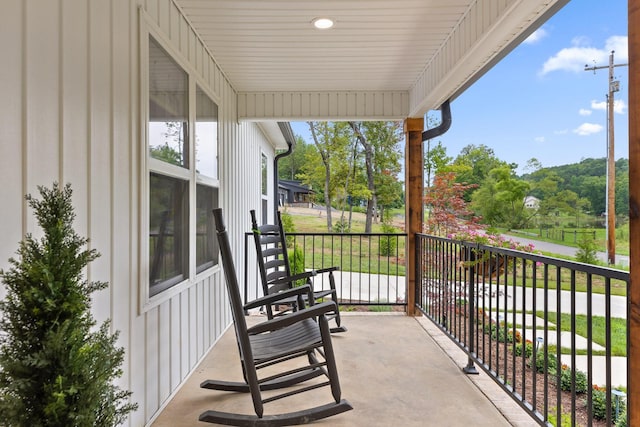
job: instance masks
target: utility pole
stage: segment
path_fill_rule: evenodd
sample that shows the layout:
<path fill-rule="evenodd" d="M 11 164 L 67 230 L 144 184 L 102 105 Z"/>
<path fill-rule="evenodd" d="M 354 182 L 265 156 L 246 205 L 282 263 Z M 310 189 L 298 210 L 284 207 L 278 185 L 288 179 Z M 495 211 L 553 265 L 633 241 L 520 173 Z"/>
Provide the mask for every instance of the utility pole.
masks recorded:
<path fill-rule="evenodd" d="M 608 114 L 607 125 L 607 187 L 607 206 L 606 210 L 607 216 L 607 254 L 608 264 L 615 265 L 615 162 L 614 139 L 614 93 L 619 91 L 619 81 L 614 79 L 614 67 L 626 66 L 629 64 L 614 64 L 614 51 L 611 51 L 608 66 L 597 66 L 589 67 L 585 64 L 585 71 L 595 71 L 599 69 L 609 68 L 609 88 L 607 98 Z"/>

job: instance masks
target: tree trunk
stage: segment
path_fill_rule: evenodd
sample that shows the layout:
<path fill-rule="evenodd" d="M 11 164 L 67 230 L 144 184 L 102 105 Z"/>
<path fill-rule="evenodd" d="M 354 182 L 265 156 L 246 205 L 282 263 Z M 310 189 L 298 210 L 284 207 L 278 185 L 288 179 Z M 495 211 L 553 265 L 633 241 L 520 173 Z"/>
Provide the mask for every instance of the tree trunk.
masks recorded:
<path fill-rule="evenodd" d="M 332 212 L 330 192 L 330 168 L 328 162 L 325 162 L 326 169 L 324 189 L 325 207 L 327 219 L 327 228 L 328 232 L 332 232 L 332 218 L 331 214 Z M 324 155 L 323 160 L 324 162 Z"/>
<path fill-rule="evenodd" d="M 372 233 L 372 221 L 374 216 L 376 205 L 374 176 L 373 165 L 373 150 L 371 144 L 369 144 L 356 123 L 350 121 L 349 124 L 353 130 L 358 142 L 362 145 L 365 153 L 365 161 L 367 177 L 367 185 L 368 189 L 371 193 L 371 197 L 367 200 L 367 209 L 365 227 L 365 233 Z"/>
<path fill-rule="evenodd" d="M 329 150 L 324 147 L 318 140 L 314 123 L 312 122 L 306 122 L 309 126 L 314 142 L 321 156 L 325 169 L 324 197 L 327 220 L 327 228 L 328 232 L 332 231 L 331 203 L 330 184 L 331 173 L 330 170 L 330 155 Z"/>

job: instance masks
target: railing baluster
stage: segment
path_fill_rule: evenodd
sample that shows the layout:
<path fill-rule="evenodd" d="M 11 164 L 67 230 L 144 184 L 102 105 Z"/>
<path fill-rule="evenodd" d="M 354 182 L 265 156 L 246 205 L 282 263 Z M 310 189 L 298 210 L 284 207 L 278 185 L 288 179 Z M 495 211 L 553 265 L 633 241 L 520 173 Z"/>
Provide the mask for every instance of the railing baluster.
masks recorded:
<path fill-rule="evenodd" d="M 612 372 L 611 359 L 611 343 L 611 279 L 607 277 L 605 280 L 605 335 L 606 369 L 606 418 L 608 425 L 613 425 L 612 408 L 612 380 L 611 376 Z"/>
<path fill-rule="evenodd" d="M 587 389 L 587 407 L 592 408 L 593 388 L 592 386 L 593 382 L 593 361 L 592 357 L 593 347 L 592 341 L 593 339 L 593 331 L 592 322 L 587 322 Z M 587 318 L 592 319 L 592 276 L 589 272 L 587 276 Z M 593 421 L 593 416 L 592 411 L 588 411 L 588 426 L 592 425 Z"/>
<path fill-rule="evenodd" d="M 571 404 L 572 422 L 575 426 L 576 402 L 576 394 L 575 383 L 577 366 L 576 363 L 576 315 L 576 271 L 571 269 L 571 344 Z M 557 363 L 561 365 L 561 361 L 559 359 Z M 562 366 L 560 366 L 560 371 L 562 370 Z"/>
<path fill-rule="evenodd" d="M 475 321 L 475 305 L 474 303 L 475 297 L 474 293 L 477 280 L 475 273 L 475 266 L 473 265 L 476 255 L 473 249 L 467 247 L 467 259 L 469 259 L 471 263 L 469 270 L 468 295 L 468 302 L 469 306 L 468 313 L 468 325 L 469 342 L 468 346 L 469 352 L 467 364 L 463 371 L 468 374 L 479 374 L 474 364 L 474 351 L 476 334 L 475 333 L 476 328 Z"/>
<path fill-rule="evenodd" d="M 548 346 L 549 340 L 548 333 L 549 329 L 548 325 L 549 307 L 549 265 L 545 263 L 544 266 L 544 308 L 543 312 L 544 318 L 544 337 L 543 342 L 544 346 L 543 350 L 545 361 L 548 356 Z M 544 375 L 544 408 L 543 412 L 544 416 L 544 421 L 548 421 L 549 407 L 549 380 L 548 375 Z M 537 354 L 536 354 L 532 363 L 537 372 Z"/>
<path fill-rule="evenodd" d="M 562 309 L 561 298 L 561 267 L 556 267 L 556 336 L 556 365 L 560 364 L 561 350 L 561 313 Z M 561 421 L 561 404 L 560 381 L 560 366 L 556 366 L 556 374 L 555 372 L 556 379 L 555 383 L 556 393 L 556 419 Z M 545 372 L 548 372 L 548 360 L 545 356 Z"/>

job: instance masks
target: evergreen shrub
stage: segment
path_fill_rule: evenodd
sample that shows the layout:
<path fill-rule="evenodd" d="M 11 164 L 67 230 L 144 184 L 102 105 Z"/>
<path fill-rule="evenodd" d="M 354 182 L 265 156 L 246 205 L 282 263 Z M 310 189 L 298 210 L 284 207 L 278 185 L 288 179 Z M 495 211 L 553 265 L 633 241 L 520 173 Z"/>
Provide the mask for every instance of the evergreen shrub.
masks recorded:
<path fill-rule="evenodd" d="M 98 327 L 90 312 L 91 294 L 107 287 L 107 283 L 84 280 L 83 273 L 88 264 L 100 255 L 95 249 L 83 249 L 89 240 L 78 236 L 71 226 L 75 217 L 71 201 L 71 188 L 68 183 L 63 189 L 54 184 L 52 189 L 38 187 L 42 200 L 25 197 L 33 211 L 44 236 L 37 240 L 32 234 L 27 234 L 19 245 L 16 258 L 9 259 L 10 268 L 0 271 L 0 277 L 8 293 L 0 305 L 0 425 L 13 426 L 115 426 L 124 422 L 129 412 L 137 410 L 137 404 L 130 402 L 131 392 L 119 389 L 113 382 L 122 375 L 121 365 L 124 357 L 124 349 L 116 347 L 118 333 L 110 333 L 110 322 L 106 321 Z"/>

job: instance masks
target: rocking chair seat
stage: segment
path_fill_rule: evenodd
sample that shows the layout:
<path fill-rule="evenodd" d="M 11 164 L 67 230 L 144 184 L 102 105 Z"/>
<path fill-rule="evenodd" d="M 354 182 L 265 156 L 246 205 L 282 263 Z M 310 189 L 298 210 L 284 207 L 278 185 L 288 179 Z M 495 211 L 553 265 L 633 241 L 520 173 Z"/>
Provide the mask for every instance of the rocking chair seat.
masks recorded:
<path fill-rule="evenodd" d="M 248 329 L 250 341 L 256 363 L 261 363 L 268 360 L 288 354 L 294 354 L 307 351 L 322 345 L 322 338 L 317 323 L 314 319 L 307 318 L 282 328 L 273 331 L 267 334 L 252 335 L 252 328 Z M 327 308 L 333 311 L 333 303 L 329 302 L 312 306 L 316 311 L 321 312 Z M 274 327 L 263 324 L 271 321 L 266 321 L 255 328 Z M 280 318 L 274 320 L 279 322 Z M 295 317 L 295 312 L 291 314 Z"/>

